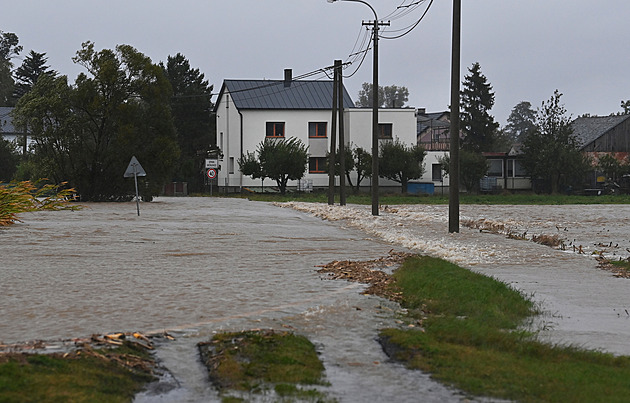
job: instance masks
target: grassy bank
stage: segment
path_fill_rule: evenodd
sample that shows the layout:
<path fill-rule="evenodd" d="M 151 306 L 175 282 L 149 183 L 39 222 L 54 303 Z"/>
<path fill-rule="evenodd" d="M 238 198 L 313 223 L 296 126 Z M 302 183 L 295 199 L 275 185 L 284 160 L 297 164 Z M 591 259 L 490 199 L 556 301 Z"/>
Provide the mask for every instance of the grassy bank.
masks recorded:
<path fill-rule="evenodd" d="M 630 195 L 613 195 L 591 196 L 565 195 L 550 195 L 524 194 L 490 194 L 482 195 L 460 194 L 460 204 L 510 205 L 564 205 L 587 204 L 630 204 Z M 277 202 L 296 201 L 322 203 L 327 203 L 327 194 L 323 192 L 316 192 L 312 193 L 292 193 L 288 195 L 248 193 L 231 195 L 228 197 L 238 197 L 258 201 Z M 435 195 L 431 196 L 425 195 L 415 195 L 394 193 L 380 195 L 378 202 L 382 205 L 413 204 L 449 204 L 448 196 Z M 346 203 L 351 204 L 371 205 L 371 196 L 367 193 L 360 194 L 348 194 Z M 335 201 L 338 205 L 340 196 L 336 195 Z"/>
<path fill-rule="evenodd" d="M 55 354 L 26 354 L 16 353 L 0 355 L 0 402 L 43 402 L 131 402 L 134 396 L 147 383 L 154 379 L 146 365 L 152 365 L 152 360 L 146 351 L 128 343 L 116 349 L 88 350 L 63 355 Z"/>
<path fill-rule="evenodd" d="M 436 379 L 473 395 L 501 398 L 527 402 L 541 401 L 558 402 L 572 401 L 605 402 L 627 401 L 630 394 L 630 357 L 615 357 L 609 354 L 568 347 L 555 347 L 538 342 L 532 334 L 519 330 L 519 325 L 537 312 L 533 303 L 506 285 L 484 276 L 476 274 L 442 260 L 428 257 L 409 258 L 394 274 L 396 286 L 402 291 L 404 305 L 409 311 L 409 320 L 416 326 L 405 330 L 386 329 L 381 332 L 381 341 L 386 350 L 393 358 L 405 362 L 409 367 L 429 372 Z"/>
<path fill-rule="evenodd" d="M 307 387 L 314 385 L 323 385 L 324 367 L 319 359 L 314 346 L 307 338 L 288 332 L 279 332 L 271 330 L 252 330 L 252 331 L 220 333 L 214 336 L 212 340 L 198 345 L 204 363 L 208 369 L 210 379 L 220 392 L 223 402 L 240 401 L 251 393 L 268 396 L 272 394 L 279 401 L 293 401 L 297 399 L 321 402 L 329 401 L 321 391 Z"/>

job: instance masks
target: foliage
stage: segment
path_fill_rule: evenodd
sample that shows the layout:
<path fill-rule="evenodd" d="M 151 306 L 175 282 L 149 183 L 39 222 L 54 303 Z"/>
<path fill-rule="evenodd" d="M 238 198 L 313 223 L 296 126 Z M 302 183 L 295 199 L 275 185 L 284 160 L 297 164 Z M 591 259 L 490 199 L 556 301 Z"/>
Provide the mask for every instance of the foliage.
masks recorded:
<path fill-rule="evenodd" d="M 527 101 L 522 101 L 513 108 L 507 120 L 508 124 L 506 125 L 505 130 L 514 142 L 522 143 L 529 133 L 533 132 L 536 127 L 536 111 L 532 109 L 531 103 Z"/>
<path fill-rule="evenodd" d="M 610 154 L 606 154 L 599 157 L 597 164 L 597 168 L 602 171 L 606 178 L 607 179 L 614 181 L 618 179 L 623 175 L 630 172 L 630 161 L 626 158 L 624 162 L 620 161 Z"/>
<path fill-rule="evenodd" d="M 27 181 L 20 182 L 12 182 L 6 185 L 0 185 L 0 226 L 7 226 L 19 221 L 18 214 L 28 212 L 42 210 L 75 210 L 81 207 L 69 204 L 69 200 L 74 193 L 74 189 L 65 188 L 65 183 L 58 185 L 52 185 L 50 184 L 39 187 L 31 182 Z"/>
<path fill-rule="evenodd" d="M 29 354 L 11 353 L 0 357 L 0 401 L 6 402 L 128 402 L 133 400 L 134 395 L 140 391 L 144 385 L 155 379 L 150 373 L 139 370 L 131 370 L 121 364 L 128 360 L 148 360 L 142 357 L 143 352 L 138 352 L 138 348 L 132 347 L 103 351 L 87 349 L 80 352 L 73 352 L 63 355 L 59 353 L 47 354 Z"/>
<path fill-rule="evenodd" d="M 354 187 L 353 186 L 350 174 L 355 168 L 355 163 L 353 151 L 354 149 L 351 147 L 344 147 L 344 173 L 346 178 L 346 182 L 350 187 Z M 335 165 L 334 172 L 335 176 L 339 176 L 341 173 L 341 163 L 340 165 L 341 158 L 340 149 L 338 148 L 335 154 Z M 329 168 L 328 163 L 330 160 L 330 153 L 327 152 L 326 159 L 327 162 L 326 167 L 327 172 Z"/>
<path fill-rule="evenodd" d="M 4 32 L 0 30 L 0 106 L 12 106 L 14 103 L 13 94 L 14 82 L 11 71 L 13 64 L 11 59 L 19 55 L 23 48 L 19 44 L 18 46 L 19 40 L 15 33 Z"/>
<path fill-rule="evenodd" d="M 426 154 L 424 148 L 419 145 L 407 146 L 397 139 L 394 141 L 388 141 L 381 144 L 379 155 L 379 175 L 402 184 L 400 189 L 403 193 L 407 191 L 407 185 L 410 180 L 420 178 L 424 174 L 423 160 Z"/>
<path fill-rule="evenodd" d="M 403 304 L 409 311 L 409 323 L 420 324 L 421 328 L 386 329 L 381 332 L 382 343 L 394 358 L 405 362 L 407 366 L 428 372 L 436 379 L 473 395 L 518 401 L 626 401 L 630 388 L 627 380 L 630 375 L 630 357 L 623 357 L 571 347 L 551 346 L 537 341 L 532 334 L 518 329 L 526 320 L 537 313 L 534 304 L 508 285 L 462 268 L 440 259 L 425 257 L 415 257 L 407 260 L 394 274 L 396 288 L 402 291 Z"/>
<path fill-rule="evenodd" d="M 395 85 L 390 86 L 379 86 L 378 91 L 378 106 L 385 108 L 402 108 L 408 100 L 409 92 L 406 87 L 399 87 Z M 372 88 L 372 84 L 366 82 L 362 84 L 362 88 L 359 92 L 359 97 L 356 103 L 356 106 L 365 108 L 372 107 L 373 103 Z"/>
<path fill-rule="evenodd" d="M 204 357 L 206 361 L 215 364 L 210 366 L 212 379 L 219 388 L 249 389 L 255 382 L 316 384 L 321 383 L 324 368 L 316 354 L 314 346 L 304 337 L 288 332 L 277 332 L 272 330 L 262 331 L 251 331 L 232 333 L 222 333 L 215 335 L 210 343 L 213 351 L 206 349 L 201 350 L 211 354 Z M 204 346 L 203 342 L 200 347 Z"/>
<path fill-rule="evenodd" d="M 15 142 L 9 141 L 3 138 L 0 131 L 0 182 L 7 182 L 12 180 L 16 171 L 20 156 L 17 150 Z"/>
<path fill-rule="evenodd" d="M 461 131 L 465 134 L 462 143 L 462 148 L 469 151 L 479 152 L 492 151 L 495 144 L 495 133 L 499 125 L 494 119 L 490 112 L 494 104 L 494 94 L 492 90 L 492 86 L 487 82 L 487 78 L 482 74 L 479 62 L 473 64 L 469 70 L 470 74 L 465 76 L 461 93 L 460 116 Z"/>
<path fill-rule="evenodd" d="M 204 185 L 203 164 L 211 145 L 216 142 L 215 129 L 215 121 L 212 116 L 213 103 L 211 101 L 213 87 L 199 70 L 191 67 L 189 61 L 179 53 L 174 56 L 169 56 L 166 65 L 159 63 L 170 83 L 173 91 L 173 95 L 170 102 L 174 124 L 177 130 L 177 139 L 181 154 L 174 175 L 174 180 L 188 182 L 188 190 L 193 191 L 200 191 Z"/>
<path fill-rule="evenodd" d="M 293 137 L 288 139 L 266 139 L 258 145 L 257 151 L 259 168 L 255 165 L 256 157 L 252 154 L 248 152 L 243 159 L 239 159 L 240 170 L 243 174 L 257 178 L 269 178 L 276 181 L 281 194 L 285 194 L 288 181 L 301 179 L 305 174 L 308 161 L 308 156 L 307 147 L 298 139 Z"/>
<path fill-rule="evenodd" d="M 50 66 L 46 66 L 47 58 L 44 53 L 39 53 L 32 50 L 25 58 L 21 66 L 16 69 L 15 74 L 16 84 L 15 82 L 14 95 L 15 99 L 18 100 L 25 94 L 32 89 L 41 74 L 48 74 L 54 76 L 58 75 L 55 71 L 50 69 Z"/>
<path fill-rule="evenodd" d="M 536 117 L 536 128 L 524 141 L 522 150 L 523 154 L 522 164 L 533 180 L 542 179 L 549 183 L 551 193 L 557 193 L 561 187 L 579 186 L 583 180 L 584 174 L 589 168 L 589 162 L 580 150 L 580 144 L 571 127 L 571 118 L 566 115 L 566 110 L 560 102 L 562 94 L 556 89 L 553 96 L 538 109 Z"/>
<path fill-rule="evenodd" d="M 21 98 L 14 112 L 14 123 L 21 128 L 28 127 L 36 142 L 34 158 L 41 169 L 56 182 L 67 180 L 80 194 L 83 200 L 113 200 L 129 197 L 133 192 L 133 183 L 124 179 L 123 174 L 132 156 L 136 156 L 147 172 L 147 177 L 142 179 L 140 193 L 145 200 L 149 200 L 160 191 L 164 183 L 171 180 L 171 172 L 179 155 L 170 108 L 171 88 L 161 68 L 131 46 L 120 45 L 114 50 L 105 49 L 97 52 L 92 42 L 86 42 L 73 58 L 74 62 L 84 67 L 88 74 L 80 73 L 73 86 L 68 85 L 66 76 L 41 75 L 32 90 Z"/>
<path fill-rule="evenodd" d="M 460 150 L 459 156 L 460 158 L 460 181 L 468 192 L 474 193 L 478 192 L 480 180 L 488 173 L 488 163 L 485 157 L 479 153 L 465 150 Z M 450 156 L 446 154 L 443 158 L 439 158 L 439 162 L 446 175 L 448 175 L 450 170 Z"/>
<path fill-rule="evenodd" d="M 371 177 L 372 171 L 372 156 L 370 152 L 366 150 L 361 147 L 356 147 L 352 149 L 352 153 L 354 160 L 355 169 L 357 173 L 357 180 L 356 187 L 357 193 L 360 188 L 361 181 L 367 177 Z"/>

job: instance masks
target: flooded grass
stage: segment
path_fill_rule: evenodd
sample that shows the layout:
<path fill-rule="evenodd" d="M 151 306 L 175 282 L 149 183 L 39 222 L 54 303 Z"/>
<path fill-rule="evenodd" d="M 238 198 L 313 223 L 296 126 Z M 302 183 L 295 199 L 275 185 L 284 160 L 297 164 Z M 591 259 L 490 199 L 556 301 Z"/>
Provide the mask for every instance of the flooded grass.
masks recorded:
<path fill-rule="evenodd" d="M 571 347 L 557 347 L 538 342 L 533 334 L 518 329 L 520 325 L 537 313 L 534 304 L 518 292 L 495 280 L 469 271 L 440 259 L 425 257 L 409 258 L 394 274 L 396 284 L 403 291 L 403 303 L 416 327 L 405 330 L 387 328 L 381 332 L 381 342 L 390 356 L 405 363 L 410 367 L 431 373 L 434 378 L 476 396 L 485 396 L 522 401 L 573 401 L 605 402 L 626 401 L 630 393 L 630 357 L 618 357 L 608 354 Z"/>
<path fill-rule="evenodd" d="M 219 390 L 224 401 L 231 401 L 249 393 L 262 394 L 274 393 L 278 397 L 285 399 L 311 399 L 315 401 L 328 401 L 323 393 L 313 389 L 305 389 L 302 385 L 324 385 L 324 367 L 319 359 L 314 346 L 306 337 L 287 332 L 279 332 L 271 330 L 250 330 L 252 331 L 220 333 L 214 336 L 212 340 L 198 345 L 204 363 L 207 367 L 211 381 Z"/>
<path fill-rule="evenodd" d="M 630 195 L 612 195 L 592 196 L 570 195 L 548 195 L 529 193 L 521 193 L 517 194 L 460 194 L 460 204 L 481 205 L 579 205 L 602 204 L 630 204 Z M 327 203 L 327 193 L 318 191 L 311 193 L 290 193 L 283 195 L 272 193 L 253 193 L 233 194 L 228 197 L 246 198 L 255 201 L 278 202 L 286 202 L 293 201 L 323 203 Z M 394 193 L 388 193 L 379 195 L 379 202 L 381 206 L 388 205 L 413 204 L 449 204 L 448 195 L 421 195 Z M 347 204 L 370 205 L 372 201 L 370 193 L 353 194 L 348 191 Z M 339 203 L 339 196 L 336 195 L 335 203 Z"/>
<path fill-rule="evenodd" d="M 135 394 L 142 389 L 144 385 L 154 379 L 150 371 L 129 368 L 125 363 L 152 362 L 150 356 L 140 348 L 127 344 L 115 349 L 93 350 L 64 354 L 36 354 L 16 353 L 0 355 L 0 402 L 51 402 L 55 401 L 90 402 L 131 402 Z"/>

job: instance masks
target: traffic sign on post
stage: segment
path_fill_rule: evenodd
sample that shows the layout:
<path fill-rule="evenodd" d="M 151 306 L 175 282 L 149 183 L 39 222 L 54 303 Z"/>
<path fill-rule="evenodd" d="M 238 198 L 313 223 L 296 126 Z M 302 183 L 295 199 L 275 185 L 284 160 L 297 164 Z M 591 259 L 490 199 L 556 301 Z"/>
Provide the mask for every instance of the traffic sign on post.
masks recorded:
<path fill-rule="evenodd" d="M 136 194 L 137 214 L 140 215 L 139 208 L 139 196 L 137 178 L 139 176 L 146 176 L 146 173 L 135 156 L 132 156 L 129 164 L 124 174 L 124 178 L 130 177 L 134 177 Z"/>
<path fill-rule="evenodd" d="M 212 168 L 211 168 L 207 170 L 207 177 L 210 179 L 215 179 L 217 175 L 217 173 L 216 169 Z"/>

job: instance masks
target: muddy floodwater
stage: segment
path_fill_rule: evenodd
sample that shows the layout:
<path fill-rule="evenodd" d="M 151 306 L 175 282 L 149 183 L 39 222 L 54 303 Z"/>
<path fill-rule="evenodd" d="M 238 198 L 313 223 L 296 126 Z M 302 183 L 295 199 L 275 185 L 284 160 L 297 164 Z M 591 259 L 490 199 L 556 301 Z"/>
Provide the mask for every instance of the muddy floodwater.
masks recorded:
<path fill-rule="evenodd" d="M 598 269 L 593 252 L 617 259 L 630 256 L 630 206 L 461 206 L 462 220 L 483 221 L 510 233 L 558 235 L 565 242 L 565 251 L 464 227 L 459 234 L 448 234 L 448 206 L 387 206 L 378 217 L 371 217 L 369 206 L 334 206 L 300 203 L 271 204 L 242 200 L 207 198 L 159 198 L 154 202 L 141 204 L 138 218 L 134 203 L 90 203 L 81 211 L 41 212 L 21 215 L 22 222 L 0 231 L 0 342 L 9 343 L 38 339 L 64 339 L 117 331 L 170 332 L 178 340 L 160 345 L 157 355 L 172 372 L 174 387 L 159 394 L 143 394 L 136 401 L 212 401 L 218 399 L 196 355 L 195 343 L 209 339 L 216 331 L 264 328 L 292 329 L 314 341 L 325 364 L 329 395 L 341 401 L 384 401 L 458 401 L 464 398 L 461 394 L 387 360 L 375 338 L 381 327 L 397 326 L 398 306 L 383 299 L 361 295 L 362 285 L 324 279 L 315 266 L 342 259 L 361 260 L 382 257 L 392 249 L 439 256 L 501 280 L 532 296 L 546 313 L 536 323 L 543 339 L 630 355 L 630 281 Z"/>

